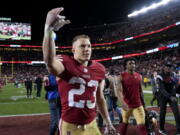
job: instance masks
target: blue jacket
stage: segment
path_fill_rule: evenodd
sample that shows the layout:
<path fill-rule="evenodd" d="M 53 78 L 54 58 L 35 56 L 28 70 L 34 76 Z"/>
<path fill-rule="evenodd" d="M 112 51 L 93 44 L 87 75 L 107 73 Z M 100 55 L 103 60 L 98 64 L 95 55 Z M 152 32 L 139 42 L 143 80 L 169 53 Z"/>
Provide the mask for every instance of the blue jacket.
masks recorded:
<path fill-rule="evenodd" d="M 47 98 L 48 100 L 52 99 L 56 99 L 59 98 L 58 87 L 57 80 L 56 82 L 56 77 L 53 75 L 49 75 L 48 77 L 49 81 L 49 85 L 47 86 L 45 86 L 45 88 L 47 92 Z"/>

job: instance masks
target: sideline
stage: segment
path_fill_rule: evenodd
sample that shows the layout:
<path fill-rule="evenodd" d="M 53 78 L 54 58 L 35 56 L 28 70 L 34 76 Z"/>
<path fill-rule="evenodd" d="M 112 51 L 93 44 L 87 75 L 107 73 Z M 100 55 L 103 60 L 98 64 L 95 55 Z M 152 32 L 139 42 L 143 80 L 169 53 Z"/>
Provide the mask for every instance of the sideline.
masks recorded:
<path fill-rule="evenodd" d="M 25 114 L 11 115 L 0 115 L 0 118 L 13 117 L 23 117 L 32 116 L 36 116 L 49 115 L 51 113 L 37 113 L 35 114 Z"/>
<path fill-rule="evenodd" d="M 47 101 L 42 101 L 40 102 L 12 102 L 0 103 L 0 105 L 3 104 L 34 104 L 39 103 L 37 104 L 42 103 L 47 103 Z"/>
<path fill-rule="evenodd" d="M 152 91 L 148 90 L 143 90 L 143 93 L 150 94 L 152 94 Z"/>

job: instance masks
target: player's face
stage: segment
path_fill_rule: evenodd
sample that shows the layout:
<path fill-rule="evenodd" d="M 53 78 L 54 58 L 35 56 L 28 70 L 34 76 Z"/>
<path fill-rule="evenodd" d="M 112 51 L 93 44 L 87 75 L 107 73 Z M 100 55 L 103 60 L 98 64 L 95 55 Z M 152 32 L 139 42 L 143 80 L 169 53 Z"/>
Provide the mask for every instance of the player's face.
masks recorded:
<path fill-rule="evenodd" d="M 131 71 L 135 71 L 135 65 L 136 67 L 135 62 L 134 60 L 130 60 L 132 61 L 127 61 L 126 68 L 127 70 Z"/>
<path fill-rule="evenodd" d="M 92 51 L 90 40 L 86 38 L 81 38 L 79 39 L 73 43 L 73 47 L 72 51 L 74 55 L 74 58 L 81 61 L 86 61 L 90 60 Z"/>

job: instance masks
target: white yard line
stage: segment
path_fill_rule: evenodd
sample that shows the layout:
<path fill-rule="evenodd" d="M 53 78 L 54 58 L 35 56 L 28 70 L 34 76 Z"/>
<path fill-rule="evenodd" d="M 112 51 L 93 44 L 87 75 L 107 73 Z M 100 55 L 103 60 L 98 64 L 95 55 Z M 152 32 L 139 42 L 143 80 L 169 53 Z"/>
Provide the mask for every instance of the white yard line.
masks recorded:
<path fill-rule="evenodd" d="M 30 104 L 43 103 L 48 103 L 45 101 L 41 101 L 43 102 L 12 102 L 0 103 L 1 104 Z"/>
<path fill-rule="evenodd" d="M 22 116 L 20 117 L 32 116 L 36 116 L 49 115 L 49 113 L 37 113 L 35 114 L 24 114 L 10 115 L 0 115 L 0 118 L 13 117 L 17 117 Z"/>
<path fill-rule="evenodd" d="M 143 90 L 143 93 L 150 94 L 152 94 L 152 91 L 147 90 Z"/>

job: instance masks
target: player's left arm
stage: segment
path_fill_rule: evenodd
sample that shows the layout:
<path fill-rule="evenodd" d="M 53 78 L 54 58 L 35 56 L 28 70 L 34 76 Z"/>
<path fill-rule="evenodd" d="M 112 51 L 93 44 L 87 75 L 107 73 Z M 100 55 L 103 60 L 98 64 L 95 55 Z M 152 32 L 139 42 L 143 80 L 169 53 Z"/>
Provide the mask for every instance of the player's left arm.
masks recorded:
<path fill-rule="evenodd" d="M 106 123 L 107 131 L 109 134 L 115 135 L 116 133 L 116 131 L 112 124 L 108 114 L 106 102 L 103 94 L 104 84 L 105 86 L 105 82 L 106 81 L 102 80 L 99 85 L 99 86 L 97 90 L 96 100 L 99 111 L 101 115 Z"/>

